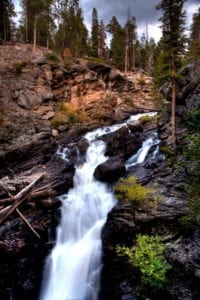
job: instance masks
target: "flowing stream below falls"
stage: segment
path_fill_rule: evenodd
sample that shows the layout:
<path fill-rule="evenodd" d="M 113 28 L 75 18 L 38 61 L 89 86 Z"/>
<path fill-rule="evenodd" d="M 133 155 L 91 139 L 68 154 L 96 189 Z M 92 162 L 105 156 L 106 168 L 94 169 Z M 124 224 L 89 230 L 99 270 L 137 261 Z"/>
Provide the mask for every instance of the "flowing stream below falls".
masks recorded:
<path fill-rule="evenodd" d="M 40 297 L 40 300 L 97 300 L 100 287 L 100 277 L 102 266 L 101 258 L 102 254 L 101 231 L 104 224 L 105 224 L 108 213 L 117 202 L 112 191 L 111 187 L 104 183 L 98 181 L 94 178 L 93 174 L 96 167 L 108 159 L 105 155 L 106 144 L 98 138 L 103 135 L 108 134 L 117 130 L 129 122 L 139 119 L 143 115 L 154 115 L 154 113 L 148 113 L 146 114 L 140 114 L 130 117 L 127 122 L 95 130 L 86 134 L 84 137 L 89 143 L 89 147 L 87 151 L 85 160 L 82 165 L 77 165 L 74 177 L 74 186 L 68 193 L 61 196 L 62 204 L 62 211 L 60 224 L 57 229 L 57 236 L 55 245 L 47 259 L 46 266 L 44 272 L 44 281 Z M 143 144 L 137 153 L 127 160 L 126 164 L 126 168 L 144 161 L 151 147 L 159 144 L 156 134 L 152 134 Z M 57 153 L 66 159 L 67 148 L 62 152 Z M 152 154 L 152 158 L 158 151 L 158 147 Z"/>

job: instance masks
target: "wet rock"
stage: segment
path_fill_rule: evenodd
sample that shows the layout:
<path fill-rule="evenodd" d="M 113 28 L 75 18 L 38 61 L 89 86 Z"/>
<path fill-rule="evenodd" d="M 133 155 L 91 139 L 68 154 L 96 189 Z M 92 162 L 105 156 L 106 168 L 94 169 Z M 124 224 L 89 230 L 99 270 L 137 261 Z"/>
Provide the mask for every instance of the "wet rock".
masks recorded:
<path fill-rule="evenodd" d="M 79 152 L 80 155 L 83 156 L 86 154 L 87 148 L 88 150 L 89 145 L 88 141 L 85 139 L 81 139 L 77 144 L 77 145 Z"/>
<path fill-rule="evenodd" d="M 125 159 L 129 158 L 132 155 L 140 148 L 142 143 L 140 137 L 137 135 L 130 134 L 127 127 L 124 126 L 118 130 L 110 134 L 105 135 L 100 138 L 107 144 L 107 148 L 105 154 L 105 155 L 110 156 L 122 155 Z"/>
<path fill-rule="evenodd" d="M 53 209 L 54 210 L 60 207 L 61 205 L 61 201 L 59 199 L 55 198 L 43 198 L 45 199 L 40 199 L 38 202 L 38 206 L 43 209 L 47 209 L 49 210 Z"/>
<path fill-rule="evenodd" d="M 97 180 L 113 183 L 114 182 L 121 177 L 125 175 L 126 171 L 125 165 L 124 164 L 124 160 L 118 157 L 115 157 L 111 158 L 105 162 L 99 165 L 95 170 L 94 175 Z"/>
<path fill-rule="evenodd" d="M 140 132 L 140 133 L 143 132 L 143 126 L 139 120 L 137 120 L 132 122 L 131 122 L 127 124 L 127 127 L 130 129 L 131 133 Z"/>

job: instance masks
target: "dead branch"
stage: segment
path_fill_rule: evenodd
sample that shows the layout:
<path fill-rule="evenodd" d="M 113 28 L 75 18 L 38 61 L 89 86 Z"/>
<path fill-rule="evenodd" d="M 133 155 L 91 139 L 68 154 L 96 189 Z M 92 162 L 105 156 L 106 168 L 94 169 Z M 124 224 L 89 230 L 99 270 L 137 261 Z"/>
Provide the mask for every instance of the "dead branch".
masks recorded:
<path fill-rule="evenodd" d="M 17 212 L 21 218 L 26 224 L 30 229 L 36 236 L 39 240 L 41 237 L 40 236 L 35 230 L 30 223 L 20 211 L 17 207 L 16 210 Z"/>
<path fill-rule="evenodd" d="M 33 188 L 38 184 L 41 182 L 45 175 L 44 174 L 40 174 L 40 176 L 38 177 L 27 186 L 23 189 L 17 194 L 16 195 L 11 197 L 15 202 L 8 211 L 1 219 L 0 217 L 0 224 L 6 220 L 8 216 L 14 212 L 17 208 L 19 206 L 28 198 L 28 196 Z"/>

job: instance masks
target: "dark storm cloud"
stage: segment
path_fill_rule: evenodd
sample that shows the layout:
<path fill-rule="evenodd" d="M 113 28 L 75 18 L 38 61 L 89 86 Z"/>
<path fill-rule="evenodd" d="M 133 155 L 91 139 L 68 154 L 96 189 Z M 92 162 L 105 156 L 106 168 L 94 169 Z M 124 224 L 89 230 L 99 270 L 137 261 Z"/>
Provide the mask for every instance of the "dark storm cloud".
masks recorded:
<path fill-rule="evenodd" d="M 112 16 L 116 16 L 122 25 L 126 21 L 128 12 L 129 10 L 136 18 L 138 25 L 146 23 L 151 24 L 157 22 L 160 12 L 156 9 L 156 5 L 161 1 L 151 0 L 93 0 L 95 1 L 87 0 L 80 0 L 81 6 L 83 7 L 86 21 L 90 24 L 91 20 L 92 8 L 95 7 L 98 11 L 99 18 L 104 20 L 107 24 L 112 17 Z M 200 4 L 200 0 L 188 0 L 186 8 L 189 9 L 191 5 L 196 5 Z"/>

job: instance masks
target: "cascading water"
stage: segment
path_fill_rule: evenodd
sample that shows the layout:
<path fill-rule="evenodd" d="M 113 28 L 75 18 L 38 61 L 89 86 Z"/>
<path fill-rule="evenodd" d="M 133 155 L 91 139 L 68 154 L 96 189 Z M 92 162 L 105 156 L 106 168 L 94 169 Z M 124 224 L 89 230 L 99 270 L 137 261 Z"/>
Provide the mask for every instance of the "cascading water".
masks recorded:
<path fill-rule="evenodd" d="M 85 135 L 89 143 L 89 147 L 86 154 L 86 158 L 84 164 L 77 166 L 74 178 L 74 186 L 67 194 L 60 197 L 62 201 L 62 211 L 61 222 L 57 230 L 57 237 L 56 244 L 47 260 L 44 276 L 44 282 L 40 300 L 96 300 L 98 297 L 101 266 L 101 231 L 106 219 L 108 213 L 116 203 L 113 193 L 106 184 L 96 181 L 93 175 L 95 169 L 98 165 L 107 160 L 104 154 L 106 146 L 105 143 L 97 138 L 105 134 L 115 131 L 126 124 L 126 123 L 98 129 Z M 143 162 L 151 146 L 156 144 L 156 138 L 150 137 L 142 146 L 138 153 L 127 161 L 127 167 Z M 127 123 L 137 119 L 144 115 L 153 115 L 151 114 L 139 114 L 130 118 Z M 68 151 L 66 149 L 62 152 L 60 149 L 57 153 L 65 159 L 65 155 Z"/>

